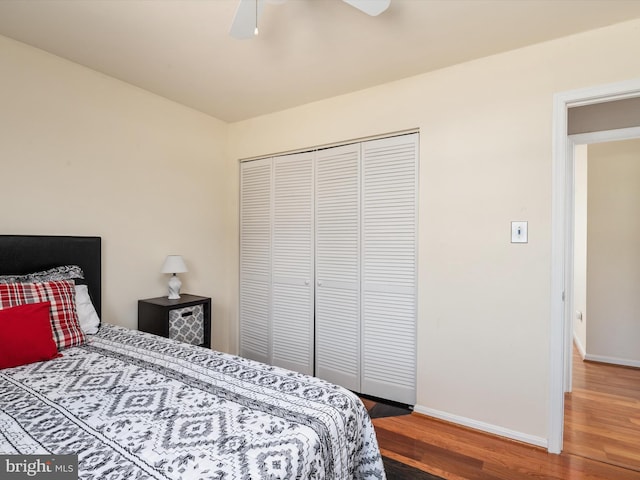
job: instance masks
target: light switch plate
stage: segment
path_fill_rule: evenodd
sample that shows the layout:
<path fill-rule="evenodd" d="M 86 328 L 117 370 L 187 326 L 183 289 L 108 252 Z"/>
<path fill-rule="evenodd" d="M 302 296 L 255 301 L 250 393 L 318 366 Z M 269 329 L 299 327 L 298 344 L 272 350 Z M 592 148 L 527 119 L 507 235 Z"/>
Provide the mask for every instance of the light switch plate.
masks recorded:
<path fill-rule="evenodd" d="M 528 221 L 512 221 L 511 224 L 511 243 L 528 243 Z"/>

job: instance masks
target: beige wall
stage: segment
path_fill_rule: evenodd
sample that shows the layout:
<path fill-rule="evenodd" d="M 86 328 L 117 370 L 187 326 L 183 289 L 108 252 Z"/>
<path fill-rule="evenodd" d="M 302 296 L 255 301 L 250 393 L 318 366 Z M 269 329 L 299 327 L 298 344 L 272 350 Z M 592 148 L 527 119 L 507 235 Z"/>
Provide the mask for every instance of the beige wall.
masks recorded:
<path fill-rule="evenodd" d="M 640 366 L 640 281 L 640 139 L 589 145 L 588 150 L 589 177 L 588 182 L 588 257 L 587 304 L 589 315 L 587 334 L 587 358 Z"/>
<path fill-rule="evenodd" d="M 228 201 L 235 193 L 228 190 L 228 179 L 236 176 L 235 169 L 225 161 L 227 124 L 139 89 L 4 37 L 0 37 L 0 201 L 3 206 L 0 216 L 0 234 L 43 234 L 98 235 L 103 237 L 103 319 L 129 327 L 137 327 L 137 299 L 166 295 L 166 277 L 158 272 L 166 254 L 183 254 L 190 271 L 182 275 L 184 291 L 214 297 L 214 345 L 223 350 L 228 348 L 229 302 L 230 290 L 227 254 L 233 231 Z"/>
<path fill-rule="evenodd" d="M 418 328 L 418 403 L 423 411 L 443 413 L 475 425 L 495 427 L 534 442 L 547 439 L 548 421 L 550 289 L 552 109 L 553 93 L 639 77 L 638 50 L 628 46 L 640 44 L 640 22 L 635 21 L 499 55 L 231 125 L 230 132 L 230 161 L 250 157 L 418 127 L 420 131 L 419 311 Z M 509 227 L 511 220 L 529 221 L 529 244 L 510 244 Z"/>

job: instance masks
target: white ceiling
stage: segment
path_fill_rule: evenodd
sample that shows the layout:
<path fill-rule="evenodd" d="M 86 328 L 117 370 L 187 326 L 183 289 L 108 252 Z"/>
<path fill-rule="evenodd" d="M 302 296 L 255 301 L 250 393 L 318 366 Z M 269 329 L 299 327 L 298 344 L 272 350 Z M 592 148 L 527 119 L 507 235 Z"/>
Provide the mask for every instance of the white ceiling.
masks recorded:
<path fill-rule="evenodd" d="M 279 4 L 267 4 L 260 20 L 260 36 L 245 40 L 235 40 L 227 34 L 236 9 L 236 0 L 0 0 L 0 34 L 29 44 L 229 122 L 240 120 L 353 91 L 500 52 L 640 17 L 640 0 L 392 0 L 389 9 L 378 17 L 370 17 L 339 0 L 292 0 Z"/>

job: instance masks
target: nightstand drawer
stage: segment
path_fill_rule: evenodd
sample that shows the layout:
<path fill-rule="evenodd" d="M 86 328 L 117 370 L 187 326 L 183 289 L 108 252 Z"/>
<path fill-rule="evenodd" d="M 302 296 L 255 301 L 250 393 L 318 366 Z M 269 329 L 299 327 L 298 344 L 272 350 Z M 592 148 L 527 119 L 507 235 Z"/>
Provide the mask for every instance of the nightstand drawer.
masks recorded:
<path fill-rule="evenodd" d="M 203 304 L 176 309 L 169 310 L 169 338 L 195 345 L 200 345 L 204 343 L 204 317 Z"/>

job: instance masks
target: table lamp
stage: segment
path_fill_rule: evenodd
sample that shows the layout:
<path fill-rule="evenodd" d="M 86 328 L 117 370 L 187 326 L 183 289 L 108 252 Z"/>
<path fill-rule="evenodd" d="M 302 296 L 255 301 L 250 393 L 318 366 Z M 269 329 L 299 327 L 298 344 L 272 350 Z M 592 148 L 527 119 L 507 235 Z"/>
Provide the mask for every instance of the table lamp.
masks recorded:
<path fill-rule="evenodd" d="M 169 280 L 168 285 L 168 299 L 180 299 L 180 290 L 182 283 L 176 273 L 184 273 L 188 271 L 183 259 L 181 255 L 168 255 L 165 260 L 160 273 L 171 273 L 172 275 Z"/>

